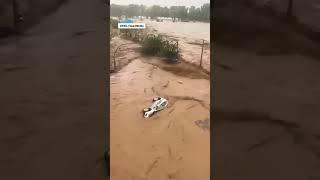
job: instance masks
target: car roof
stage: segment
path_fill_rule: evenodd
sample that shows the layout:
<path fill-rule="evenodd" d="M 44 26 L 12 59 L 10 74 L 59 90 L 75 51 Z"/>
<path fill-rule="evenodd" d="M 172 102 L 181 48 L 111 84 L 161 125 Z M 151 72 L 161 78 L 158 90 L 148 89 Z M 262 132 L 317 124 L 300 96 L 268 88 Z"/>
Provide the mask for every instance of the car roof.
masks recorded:
<path fill-rule="evenodd" d="M 152 108 L 156 106 L 161 104 L 167 100 L 163 98 L 160 99 L 155 101 L 150 107 L 152 107 Z"/>

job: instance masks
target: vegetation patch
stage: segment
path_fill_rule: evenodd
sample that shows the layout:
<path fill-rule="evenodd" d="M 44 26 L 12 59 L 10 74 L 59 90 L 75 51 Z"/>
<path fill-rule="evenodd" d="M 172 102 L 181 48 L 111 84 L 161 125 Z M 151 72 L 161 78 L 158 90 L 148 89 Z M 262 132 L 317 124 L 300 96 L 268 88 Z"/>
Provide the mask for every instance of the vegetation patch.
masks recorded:
<path fill-rule="evenodd" d="M 161 46 L 160 45 L 160 50 L 159 54 L 164 57 L 166 57 L 170 59 L 177 58 L 178 54 L 178 48 L 176 43 L 172 43 L 172 42 L 167 40 L 163 40 Z"/>
<path fill-rule="evenodd" d="M 197 21 L 210 22 L 210 5 L 209 3 L 205 3 L 200 7 L 191 6 L 191 7 L 182 6 L 178 6 L 162 7 L 158 5 L 151 6 L 149 7 L 142 5 L 133 4 L 127 5 L 123 5 L 111 4 L 110 7 L 110 15 L 116 17 L 120 17 L 124 15 L 128 17 L 135 17 L 142 16 L 147 17 L 151 19 L 155 19 L 159 22 L 160 22 L 164 21 L 158 17 L 170 17 L 173 21 L 177 21 L 177 20 L 185 22 L 192 21 Z"/>
<path fill-rule="evenodd" d="M 169 40 L 164 39 L 162 36 L 158 35 L 158 36 L 153 35 L 151 36 L 147 36 L 142 43 L 142 52 L 147 55 L 158 55 L 162 57 L 165 57 L 171 60 L 176 59 L 178 56 L 178 47 L 176 43 Z"/>
<path fill-rule="evenodd" d="M 120 32 L 123 38 L 134 41 L 135 42 L 140 42 L 142 39 L 143 38 L 141 34 L 141 30 L 137 29 L 120 29 Z"/>
<path fill-rule="evenodd" d="M 110 17 L 110 26 L 115 29 L 118 29 L 118 20 L 115 19 L 111 19 Z"/>
<path fill-rule="evenodd" d="M 162 45 L 162 40 L 161 36 L 157 36 L 153 35 L 154 36 L 147 36 L 144 40 L 142 44 L 142 52 L 147 55 L 157 55 L 159 52 Z"/>

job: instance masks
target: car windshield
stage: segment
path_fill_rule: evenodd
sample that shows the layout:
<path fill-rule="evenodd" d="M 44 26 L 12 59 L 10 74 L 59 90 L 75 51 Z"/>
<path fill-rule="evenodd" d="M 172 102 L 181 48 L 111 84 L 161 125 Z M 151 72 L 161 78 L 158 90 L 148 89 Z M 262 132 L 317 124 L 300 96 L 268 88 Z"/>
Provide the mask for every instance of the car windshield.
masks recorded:
<path fill-rule="evenodd" d="M 156 101 L 152 104 L 150 109 L 155 107 L 159 104 L 159 100 Z"/>

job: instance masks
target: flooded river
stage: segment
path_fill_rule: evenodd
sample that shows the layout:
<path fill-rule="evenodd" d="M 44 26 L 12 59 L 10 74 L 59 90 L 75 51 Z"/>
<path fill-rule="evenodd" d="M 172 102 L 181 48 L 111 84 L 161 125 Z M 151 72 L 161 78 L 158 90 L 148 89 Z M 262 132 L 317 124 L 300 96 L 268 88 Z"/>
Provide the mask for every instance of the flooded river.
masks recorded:
<path fill-rule="evenodd" d="M 144 57 L 135 50 L 136 45 L 129 45 L 122 48 L 116 58 L 118 64 L 122 66 L 115 73 L 111 74 L 110 81 L 110 130 L 111 180 L 168 180 L 172 179 L 179 180 L 193 180 L 197 179 L 206 180 L 210 180 L 210 123 L 209 119 L 210 89 L 209 75 L 205 73 L 199 68 L 188 63 L 168 64 L 163 61 L 158 57 Z M 153 98 L 158 96 L 165 97 L 169 103 L 167 108 L 146 119 L 143 116 L 142 110 L 150 106 Z M 112 47 L 129 42 L 120 38 L 116 38 L 111 43 Z"/>
<path fill-rule="evenodd" d="M 160 33 L 164 33 L 169 35 L 174 36 L 181 40 L 198 41 L 202 39 L 206 40 L 206 41 L 210 42 L 210 23 L 196 22 L 180 22 L 162 21 L 164 22 L 148 21 L 148 20 L 144 22 L 148 23 L 146 25 L 155 29 Z"/>
<path fill-rule="evenodd" d="M 181 55 L 183 59 L 194 64 L 198 65 L 200 64 L 202 48 L 203 39 L 205 43 L 202 58 L 202 67 L 208 71 L 210 71 L 210 23 L 194 22 L 173 22 L 169 21 L 159 22 L 147 20 L 145 21 L 147 28 L 157 31 L 157 33 L 166 35 L 170 37 L 179 41 L 179 46 L 181 49 Z"/>

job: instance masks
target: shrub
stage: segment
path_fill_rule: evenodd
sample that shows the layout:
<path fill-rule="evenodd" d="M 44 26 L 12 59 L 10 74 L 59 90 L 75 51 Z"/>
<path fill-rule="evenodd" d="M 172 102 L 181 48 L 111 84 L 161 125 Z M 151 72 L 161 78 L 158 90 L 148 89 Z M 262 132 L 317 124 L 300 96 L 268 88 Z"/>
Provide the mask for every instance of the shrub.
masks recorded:
<path fill-rule="evenodd" d="M 163 42 L 162 40 L 162 45 L 161 45 L 159 54 L 162 56 L 172 59 L 170 58 L 177 58 L 178 54 L 178 49 L 176 43 L 168 41 L 169 40 L 164 40 Z"/>
<path fill-rule="evenodd" d="M 132 33 L 134 34 L 133 39 L 133 41 L 138 42 L 140 42 L 141 34 L 141 30 L 136 30 Z"/>
<path fill-rule="evenodd" d="M 143 53 L 147 54 L 148 55 L 155 55 L 159 53 L 162 43 L 162 39 L 161 36 L 157 36 L 153 35 L 154 36 L 147 36 L 144 40 L 142 46 Z"/>
<path fill-rule="evenodd" d="M 129 37 L 130 35 L 130 30 L 126 29 L 120 29 L 120 33 L 125 37 Z"/>
<path fill-rule="evenodd" d="M 148 36 L 144 39 L 142 47 L 144 53 L 148 55 L 160 55 L 160 56 L 172 59 L 173 58 L 177 58 L 178 54 L 178 50 L 175 42 L 172 42 L 168 40 L 164 40 L 161 35 L 156 36 L 154 35 L 152 36 Z"/>

